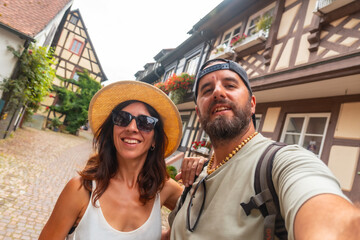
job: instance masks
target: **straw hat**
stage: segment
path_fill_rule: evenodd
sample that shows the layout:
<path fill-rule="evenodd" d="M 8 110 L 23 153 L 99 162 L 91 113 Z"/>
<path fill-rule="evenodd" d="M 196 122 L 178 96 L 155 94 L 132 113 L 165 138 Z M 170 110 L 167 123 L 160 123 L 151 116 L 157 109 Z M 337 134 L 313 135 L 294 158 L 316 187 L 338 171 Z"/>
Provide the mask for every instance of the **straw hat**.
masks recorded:
<path fill-rule="evenodd" d="M 156 87 L 147 83 L 136 81 L 119 81 L 106 86 L 97 92 L 92 99 L 89 106 L 88 116 L 91 129 L 94 134 L 106 119 L 115 107 L 122 102 L 129 100 L 136 100 L 144 102 L 153 107 L 159 114 L 163 122 L 165 133 L 168 139 L 168 143 L 165 147 L 165 157 L 170 156 L 179 146 L 182 135 L 182 125 L 180 115 L 176 107 L 166 94 Z"/>

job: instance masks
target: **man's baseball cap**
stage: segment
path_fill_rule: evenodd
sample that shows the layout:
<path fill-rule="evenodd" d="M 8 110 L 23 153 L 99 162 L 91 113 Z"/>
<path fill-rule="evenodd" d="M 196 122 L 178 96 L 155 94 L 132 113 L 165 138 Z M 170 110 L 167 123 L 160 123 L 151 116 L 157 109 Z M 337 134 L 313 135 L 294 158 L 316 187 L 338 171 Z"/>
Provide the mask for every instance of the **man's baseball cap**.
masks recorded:
<path fill-rule="evenodd" d="M 220 70 L 229 70 L 233 71 L 239 75 L 242 80 L 249 91 L 250 95 L 251 96 L 252 96 L 252 92 L 246 71 L 237 63 L 233 61 L 225 59 L 219 58 L 215 59 L 213 59 L 209 60 L 202 65 L 196 77 L 194 87 L 194 100 L 196 103 L 198 92 L 198 88 L 200 79 L 206 75 L 212 72 Z M 220 63 L 207 67 L 209 65 L 214 62 L 222 62 L 224 63 Z"/>
<path fill-rule="evenodd" d="M 228 59 L 216 58 L 217 59 L 212 59 L 205 62 L 201 67 L 196 77 L 194 87 L 194 100 L 196 104 L 196 102 L 198 93 L 198 89 L 199 83 L 201 78 L 210 73 L 215 71 L 222 70 L 229 70 L 234 72 L 238 74 L 244 83 L 247 88 L 249 92 L 250 96 L 252 96 L 252 92 L 249 80 L 246 71 L 237 63 Z M 254 115 L 253 113 L 252 118 L 253 122 L 255 127 L 256 127 L 255 113 Z M 210 66 L 209 65 L 214 62 L 218 63 L 217 64 Z"/>

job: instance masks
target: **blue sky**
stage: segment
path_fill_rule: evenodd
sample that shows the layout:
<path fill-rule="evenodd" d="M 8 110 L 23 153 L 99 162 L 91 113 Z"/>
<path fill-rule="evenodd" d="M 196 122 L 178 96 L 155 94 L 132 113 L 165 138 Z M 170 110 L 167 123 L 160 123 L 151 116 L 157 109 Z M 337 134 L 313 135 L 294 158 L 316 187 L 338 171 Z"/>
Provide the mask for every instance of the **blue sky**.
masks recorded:
<path fill-rule="evenodd" d="M 74 0 L 72 9 L 79 9 L 89 33 L 96 52 L 100 60 L 102 66 L 110 82 L 135 79 L 134 75 L 137 71 L 142 70 L 144 65 L 149 62 L 154 62 L 153 57 L 164 48 L 175 48 L 190 36 L 187 33 L 196 23 L 220 3 L 222 0 L 136 0 L 131 1 L 119 0 L 107 0 L 103 1 L 93 0 Z"/>

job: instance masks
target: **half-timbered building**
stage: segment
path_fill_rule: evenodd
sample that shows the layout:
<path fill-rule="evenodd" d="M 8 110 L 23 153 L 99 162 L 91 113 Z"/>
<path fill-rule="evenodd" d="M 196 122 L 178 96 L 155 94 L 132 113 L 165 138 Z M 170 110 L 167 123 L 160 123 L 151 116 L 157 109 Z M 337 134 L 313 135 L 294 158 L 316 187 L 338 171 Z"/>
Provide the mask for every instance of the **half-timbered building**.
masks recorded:
<path fill-rule="evenodd" d="M 10 0 L 12 1 L 0 1 L 0 84 L 6 79 L 17 79 L 19 72 L 19 61 L 8 48 L 12 48 L 20 53 L 27 51 L 32 42 L 39 46 L 49 46 L 53 40 L 57 29 L 61 28 L 61 23 L 70 10 L 73 0 L 58 0 L 36 1 Z M 24 105 L 17 108 L 8 108 L 9 96 L 5 96 L 1 90 L 0 93 L 0 138 L 5 138 L 21 124 L 25 111 Z"/>
<path fill-rule="evenodd" d="M 90 76 L 95 80 L 101 83 L 107 79 L 99 60 L 82 17 L 79 10 L 74 10 L 69 12 L 69 13 L 62 23 L 63 27 L 56 34 L 52 45 L 55 49 L 54 55 L 56 59 L 56 64 L 54 67 L 56 70 L 56 75 L 62 77 L 60 78 L 78 80 L 79 77 L 78 73 L 87 70 Z M 52 111 L 46 111 L 48 106 L 58 104 L 58 99 L 55 92 L 46 97 L 46 98 L 42 103 L 41 109 L 37 112 L 36 117 L 42 119 L 43 128 L 47 122 L 57 116 L 62 122 L 65 118 L 65 116 L 59 113 Z M 53 85 L 66 88 L 72 91 L 77 91 L 77 86 L 70 82 L 61 81 L 59 78 L 55 78 Z"/>
<path fill-rule="evenodd" d="M 350 0 L 263 0 L 253 1 L 245 0 L 233 1 L 225 0 L 193 26 L 189 33 L 201 35 L 204 43 L 209 44 L 211 48 L 200 53 L 200 64 L 205 59 L 222 57 L 233 60 L 241 64 L 247 71 L 253 91 L 257 101 L 256 113 L 257 121 L 257 130 L 269 138 L 289 144 L 298 144 L 311 151 L 327 164 L 339 180 L 343 190 L 353 201 L 360 201 L 360 184 L 356 184 L 360 179 L 360 18 L 360 1 Z M 207 136 L 202 131 L 195 113 L 193 101 L 189 100 L 177 105 L 184 116 L 184 128 L 182 146 L 186 156 L 198 153 L 192 147 L 194 141 L 208 141 Z"/>

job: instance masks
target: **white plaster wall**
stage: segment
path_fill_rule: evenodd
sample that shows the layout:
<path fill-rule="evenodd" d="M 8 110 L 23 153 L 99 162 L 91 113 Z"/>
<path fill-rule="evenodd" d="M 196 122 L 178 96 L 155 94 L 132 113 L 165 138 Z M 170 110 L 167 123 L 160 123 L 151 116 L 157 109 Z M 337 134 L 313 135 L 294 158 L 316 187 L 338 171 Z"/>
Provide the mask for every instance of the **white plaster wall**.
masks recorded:
<path fill-rule="evenodd" d="M 41 31 L 34 37 L 37 43 L 37 45 L 43 46 L 46 39 L 49 34 L 52 34 L 52 36 L 48 36 L 51 38 L 50 44 L 51 43 L 53 39 L 56 32 L 56 31 L 51 32 L 51 30 L 53 27 L 58 28 L 59 25 L 67 9 L 71 6 L 72 2 L 71 0 L 71 2 L 67 4 L 67 6 L 62 9 L 45 27 L 42 31 Z"/>
<path fill-rule="evenodd" d="M 21 39 L 16 35 L 2 28 L 0 28 L 0 83 L 2 83 L 4 79 L 9 78 L 11 75 L 16 65 L 18 59 L 7 49 L 7 46 L 10 46 L 18 50 L 24 45 L 25 41 L 24 39 Z M 0 97 L 2 96 L 2 92 L 0 89 Z"/>

